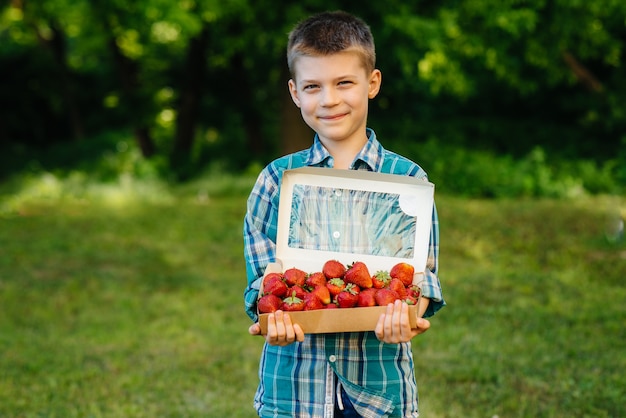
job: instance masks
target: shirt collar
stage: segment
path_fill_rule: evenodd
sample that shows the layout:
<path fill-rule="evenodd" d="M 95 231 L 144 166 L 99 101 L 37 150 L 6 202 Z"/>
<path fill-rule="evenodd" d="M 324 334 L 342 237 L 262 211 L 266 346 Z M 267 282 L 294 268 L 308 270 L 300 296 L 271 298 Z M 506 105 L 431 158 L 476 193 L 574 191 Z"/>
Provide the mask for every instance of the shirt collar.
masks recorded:
<path fill-rule="evenodd" d="M 367 127 L 367 132 L 368 140 L 353 161 L 351 168 L 357 170 L 362 169 L 370 171 L 379 171 L 380 166 L 382 165 L 384 149 L 376 137 L 375 131 Z M 309 154 L 306 163 L 309 166 L 331 167 L 333 162 L 332 157 L 328 151 L 322 144 L 316 133 L 312 147 L 309 150 Z"/>

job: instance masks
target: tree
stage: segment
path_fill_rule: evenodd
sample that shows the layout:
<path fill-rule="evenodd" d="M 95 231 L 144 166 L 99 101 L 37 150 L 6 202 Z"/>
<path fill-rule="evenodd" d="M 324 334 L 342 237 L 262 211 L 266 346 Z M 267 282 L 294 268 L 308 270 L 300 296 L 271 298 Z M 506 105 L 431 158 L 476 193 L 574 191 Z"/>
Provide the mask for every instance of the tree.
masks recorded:
<path fill-rule="evenodd" d="M 383 89 L 371 105 L 370 120 L 391 148 L 432 138 L 463 146 L 481 147 L 512 155 L 522 155 L 538 145 L 565 156 L 592 156 L 601 160 L 615 157 L 626 144 L 624 51 L 626 3 L 617 0 L 579 1 L 456 0 L 407 2 L 396 0 L 378 2 L 315 0 L 281 4 L 264 0 L 203 0 L 172 2 L 168 0 L 44 0 L 12 0 L 0 8 L 0 73 L 7 87 L 0 95 L 0 103 L 10 121 L 0 127 L 0 137 L 36 147 L 73 138 L 88 138 L 103 130 L 126 129 L 133 133 L 144 156 L 163 158 L 180 178 L 186 178 L 211 161 L 222 160 L 239 169 L 254 160 L 263 161 L 310 144 L 311 135 L 286 93 L 285 47 L 287 34 L 295 22 L 314 12 L 341 8 L 361 16 L 370 24 L 377 43 L 379 67 L 383 70 Z"/>
<path fill-rule="evenodd" d="M 604 143 L 609 156 L 620 147 L 620 130 L 607 131 L 608 125 L 624 127 L 623 105 L 624 89 L 623 41 L 626 34 L 623 18 L 626 14 L 626 4 L 610 0 L 589 2 L 553 1 L 536 0 L 527 2 L 484 0 L 480 1 L 438 1 L 436 7 L 425 7 L 426 2 L 402 6 L 384 15 L 382 44 L 394 55 L 387 65 L 402 69 L 396 78 L 401 80 L 391 89 L 395 95 L 403 87 L 407 92 L 430 98 L 431 104 L 424 110 L 403 100 L 397 100 L 398 104 L 423 114 L 426 126 L 423 132 L 435 132 L 449 140 L 475 144 L 504 152 L 522 153 L 539 144 L 561 151 L 568 149 L 574 154 L 586 153 L 597 147 L 598 140 Z M 452 127 L 457 133 L 444 132 Z M 450 118 L 452 123 L 440 128 Z M 564 138 L 571 138 L 564 148 Z M 598 118 L 600 112 L 608 117 Z"/>

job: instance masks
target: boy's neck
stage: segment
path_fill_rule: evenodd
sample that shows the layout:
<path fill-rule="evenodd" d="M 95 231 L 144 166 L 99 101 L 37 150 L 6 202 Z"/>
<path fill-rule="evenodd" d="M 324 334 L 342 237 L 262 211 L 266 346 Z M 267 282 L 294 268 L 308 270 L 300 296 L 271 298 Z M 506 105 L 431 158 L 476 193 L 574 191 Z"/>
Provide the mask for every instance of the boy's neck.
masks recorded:
<path fill-rule="evenodd" d="M 333 168 L 342 169 L 350 169 L 353 161 L 358 153 L 362 150 L 363 146 L 367 143 L 368 139 L 367 135 L 363 135 L 362 139 L 357 140 L 336 142 L 330 141 L 322 141 L 322 143 L 333 158 L 334 163 Z"/>

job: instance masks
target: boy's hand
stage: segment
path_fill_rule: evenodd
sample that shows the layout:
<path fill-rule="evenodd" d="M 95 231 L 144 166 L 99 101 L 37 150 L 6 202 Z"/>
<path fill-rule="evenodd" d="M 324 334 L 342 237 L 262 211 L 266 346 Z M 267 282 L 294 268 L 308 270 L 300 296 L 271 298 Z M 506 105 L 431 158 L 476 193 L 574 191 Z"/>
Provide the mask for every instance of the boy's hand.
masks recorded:
<path fill-rule="evenodd" d="M 282 311 L 280 310 L 268 315 L 268 329 L 265 338 L 269 345 L 285 346 L 297 341 L 301 342 L 304 341 L 304 333 L 299 324 L 292 324 L 290 316 Z M 255 322 L 249 329 L 249 333 L 252 335 L 261 335 L 261 329 L 259 324 Z"/>
<path fill-rule="evenodd" d="M 429 321 L 421 317 L 417 318 L 417 328 L 411 329 L 409 318 L 409 306 L 398 299 L 394 304 L 387 305 L 386 312 L 380 316 L 379 320 L 375 329 L 375 333 L 378 339 L 386 343 L 398 343 L 407 342 L 417 335 L 425 332 L 429 329 L 430 325 Z"/>

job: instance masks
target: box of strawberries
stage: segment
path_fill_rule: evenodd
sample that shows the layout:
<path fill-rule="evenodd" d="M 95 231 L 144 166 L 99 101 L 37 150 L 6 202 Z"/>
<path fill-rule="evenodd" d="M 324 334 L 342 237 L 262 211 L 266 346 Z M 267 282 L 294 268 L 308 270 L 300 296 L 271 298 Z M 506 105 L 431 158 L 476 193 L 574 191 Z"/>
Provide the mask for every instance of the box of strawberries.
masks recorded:
<path fill-rule="evenodd" d="M 257 306 L 262 333 L 267 333 L 267 315 L 280 309 L 289 313 L 293 322 L 298 323 L 305 333 L 324 333 L 374 330 L 381 313 L 385 311 L 387 304 L 399 299 L 408 304 L 412 327 L 420 313 L 421 290 L 420 285 L 427 259 L 433 207 L 434 185 L 424 180 L 406 176 L 361 171 L 306 167 L 284 171 L 281 185 L 276 246 L 276 262 L 269 264 L 260 285 Z"/>

